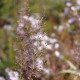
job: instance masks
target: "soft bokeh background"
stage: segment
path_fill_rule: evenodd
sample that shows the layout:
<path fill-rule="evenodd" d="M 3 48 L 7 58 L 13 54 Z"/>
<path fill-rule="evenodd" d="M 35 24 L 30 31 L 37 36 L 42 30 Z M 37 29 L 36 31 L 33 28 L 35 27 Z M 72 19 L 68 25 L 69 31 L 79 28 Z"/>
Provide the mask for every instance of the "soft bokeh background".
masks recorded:
<path fill-rule="evenodd" d="M 58 41 L 53 44 L 52 43 L 53 47 L 52 50 L 46 50 L 46 53 L 41 54 L 41 59 L 44 60 L 43 63 L 45 67 L 45 69 L 44 71 L 40 71 L 40 73 L 37 73 L 38 77 L 33 79 L 36 80 L 79 80 L 80 78 L 80 72 L 79 74 L 80 66 L 80 58 L 79 60 L 80 54 L 80 0 L 44 0 L 30 0 L 26 7 L 28 17 L 29 16 L 38 15 L 42 18 L 43 22 L 42 24 L 43 28 L 43 31 L 46 32 L 47 36 L 51 38 L 49 39 L 54 39 Z M 14 29 L 15 31 L 15 25 L 18 18 L 18 10 L 22 7 L 23 7 L 24 0 L 0 0 L 0 76 L 4 76 L 5 78 L 5 70 L 6 68 L 10 68 L 10 69 L 14 70 L 15 66 L 15 53 L 13 47 L 13 46 L 15 39 L 15 34 Z M 57 73 L 61 72 L 60 73 L 60 74 Z"/>

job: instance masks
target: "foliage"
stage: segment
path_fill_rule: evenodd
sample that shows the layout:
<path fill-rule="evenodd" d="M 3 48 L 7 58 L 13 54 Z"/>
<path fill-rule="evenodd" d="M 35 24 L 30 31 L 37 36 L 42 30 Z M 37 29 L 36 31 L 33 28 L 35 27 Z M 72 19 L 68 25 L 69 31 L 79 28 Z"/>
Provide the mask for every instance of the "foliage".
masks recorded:
<path fill-rule="evenodd" d="M 20 1 L 22 0 L 1 0 L 0 3 L 0 18 L 4 19 L 8 19 L 10 18 L 13 20 L 11 21 L 12 29 L 14 30 L 10 31 L 5 30 L 5 28 L 0 28 L 0 71 L 0 75 L 5 75 L 4 70 L 8 67 L 12 69 L 15 67 L 20 74 L 20 79 L 24 79 L 25 80 L 28 78 L 35 80 L 79 80 L 80 76 L 80 57 L 79 59 L 80 53 L 80 15 L 79 17 L 80 11 L 80 3 L 75 1 L 76 0 L 71 0 L 71 2 L 66 0 L 39 0 L 29 0 L 29 2 L 25 3 L 26 0 Z M 41 22 L 37 25 L 38 17 Z M 22 7 L 25 7 L 25 10 L 21 11 Z M 17 15 L 21 13 L 21 15 L 19 16 Z M 17 31 L 17 34 L 15 34 L 15 31 Z M 31 38 L 33 35 L 33 41 Z M 14 45 L 14 49 L 13 50 L 13 45 Z M 15 58 L 17 58 L 16 60 L 15 62 Z M 17 25 L 14 24 L 18 23 L 17 24 Z M 15 40 L 15 44 L 12 43 L 14 43 Z M 14 52 L 15 49 L 16 52 Z M 31 55 L 28 54 L 32 53 L 31 54 Z M 14 63 L 17 62 L 17 64 Z M 15 21 L 17 20 L 18 22 Z M 37 31 L 35 30 L 38 29 Z M 16 37 L 17 35 L 17 39 Z M 33 68 L 32 66 L 33 64 Z"/>

